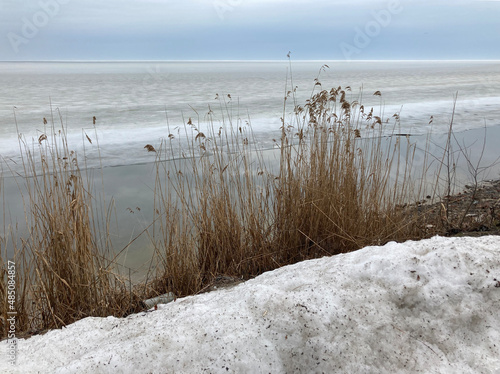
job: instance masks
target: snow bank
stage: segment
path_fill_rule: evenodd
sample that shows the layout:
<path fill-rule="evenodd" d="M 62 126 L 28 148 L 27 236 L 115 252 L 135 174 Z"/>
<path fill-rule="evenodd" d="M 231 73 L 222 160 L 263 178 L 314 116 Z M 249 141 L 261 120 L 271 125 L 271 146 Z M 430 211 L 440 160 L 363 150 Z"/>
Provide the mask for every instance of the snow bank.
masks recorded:
<path fill-rule="evenodd" d="M 60 330 L 18 341 L 17 366 L 8 365 L 6 341 L 1 343 L 0 373 L 304 373 L 500 373 L 500 237 L 489 236 L 478 238 L 436 238 L 399 244 L 392 242 L 380 247 L 368 247 L 353 253 L 303 262 L 267 273 L 231 289 L 180 299 L 150 312 L 137 314 L 124 319 L 109 318 L 87 318 Z"/>

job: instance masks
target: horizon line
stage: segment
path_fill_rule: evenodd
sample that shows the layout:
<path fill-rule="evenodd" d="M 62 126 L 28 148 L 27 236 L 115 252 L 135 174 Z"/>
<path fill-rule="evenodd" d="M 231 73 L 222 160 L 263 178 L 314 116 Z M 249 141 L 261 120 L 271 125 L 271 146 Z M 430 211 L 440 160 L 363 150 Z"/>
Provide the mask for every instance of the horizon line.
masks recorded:
<path fill-rule="evenodd" d="M 500 62 L 500 59 L 372 59 L 360 60 L 332 59 L 309 59 L 291 60 L 284 58 L 286 59 L 198 59 L 178 59 L 160 60 L 156 59 L 132 60 L 49 60 L 0 60 L 0 63 L 83 63 L 125 63 L 158 62 L 240 62 L 305 62 L 377 62 Z"/>

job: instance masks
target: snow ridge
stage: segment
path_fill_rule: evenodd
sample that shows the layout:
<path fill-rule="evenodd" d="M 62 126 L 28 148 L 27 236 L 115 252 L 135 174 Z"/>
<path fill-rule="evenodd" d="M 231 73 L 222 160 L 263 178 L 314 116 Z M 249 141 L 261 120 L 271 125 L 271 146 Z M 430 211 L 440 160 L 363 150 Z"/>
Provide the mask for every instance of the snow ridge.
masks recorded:
<path fill-rule="evenodd" d="M 282 373 L 500 373 L 500 236 L 486 236 L 478 238 L 436 238 L 368 247 L 352 253 L 302 262 L 272 271 L 230 289 L 179 299 L 169 304 L 159 305 L 158 310 L 136 314 L 124 319 L 113 318 L 87 318 L 60 330 L 18 341 L 17 366 L 8 365 L 7 342 L 0 342 L 0 373 Z"/>

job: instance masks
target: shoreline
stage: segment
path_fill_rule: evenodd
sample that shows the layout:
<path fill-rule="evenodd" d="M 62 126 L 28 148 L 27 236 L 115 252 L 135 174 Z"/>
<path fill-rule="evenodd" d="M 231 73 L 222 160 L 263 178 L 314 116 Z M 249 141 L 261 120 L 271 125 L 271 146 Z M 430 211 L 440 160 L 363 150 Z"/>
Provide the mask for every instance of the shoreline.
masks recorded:
<path fill-rule="evenodd" d="M 494 180 L 483 181 L 475 185 L 467 185 L 459 192 L 448 196 L 444 196 L 440 201 L 432 203 L 422 202 L 422 205 L 410 208 L 410 212 L 415 212 L 425 209 L 425 221 L 433 222 L 437 221 L 441 221 L 441 227 L 437 227 L 429 225 L 427 228 L 432 236 L 461 237 L 467 236 L 474 237 L 492 235 L 500 235 L 500 179 Z"/>

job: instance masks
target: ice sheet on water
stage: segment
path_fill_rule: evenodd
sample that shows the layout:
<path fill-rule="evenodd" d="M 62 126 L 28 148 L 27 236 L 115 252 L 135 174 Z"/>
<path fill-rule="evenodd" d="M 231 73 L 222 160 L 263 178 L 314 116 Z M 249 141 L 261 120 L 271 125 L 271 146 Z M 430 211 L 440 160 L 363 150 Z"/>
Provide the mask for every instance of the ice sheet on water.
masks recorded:
<path fill-rule="evenodd" d="M 278 133 L 280 128 L 285 90 L 297 88 L 297 103 L 303 105 L 311 93 L 321 62 L 297 62 L 294 67 L 293 86 L 286 79 L 287 62 L 262 63 L 254 62 L 234 63 L 229 62 L 155 63 L 50 63 L 0 64 L 0 74 L 3 83 L 0 89 L 0 154 L 5 160 L 18 157 L 18 129 L 29 142 L 36 142 L 41 133 L 47 132 L 42 121 L 44 117 L 51 125 L 53 116 L 56 129 L 64 122 L 71 140 L 70 148 L 82 151 L 83 130 L 92 137 L 93 129 L 92 118 L 96 115 L 99 143 L 114 156 L 101 160 L 105 166 L 145 162 L 151 156 L 140 152 L 146 144 L 156 145 L 168 135 L 167 122 L 171 129 L 184 126 L 191 116 L 195 124 L 205 121 L 209 106 L 215 114 L 215 126 L 232 116 L 233 126 L 251 120 L 253 130 L 261 139 L 274 137 L 270 132 Z M 459 92 L 455 125 L 456 131 L 473 128 L 498 125 L 500 116 L 500 76 L 498 64 L 482 62 L 338 62 L 329 62 L 330 68 L 322 72 L 320 78 L 322 85 L 315 90 L 348 85 L 353 89 L 347 96 L 349 100 L 357 100 L 362 86 L 364 107 L 373 106 L 376 113 L 383 112 L 386 119 L 401 111 L 401 126 L 396 132 L 423 134 L 430 130 L 429 119 L 433 116 L 432 132 L 439 133 L 447 132 L 453 106 L 453 95 Z M 291 96 L 287 103 L 289 114 L 294 104 Z M 392 132 L 394 122 L 389 121 L 386 132 Z M 382 91 L 381 98 L 371 95 L 376 90 Z"/>

